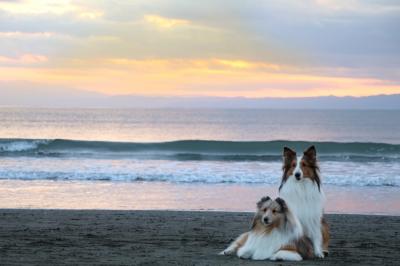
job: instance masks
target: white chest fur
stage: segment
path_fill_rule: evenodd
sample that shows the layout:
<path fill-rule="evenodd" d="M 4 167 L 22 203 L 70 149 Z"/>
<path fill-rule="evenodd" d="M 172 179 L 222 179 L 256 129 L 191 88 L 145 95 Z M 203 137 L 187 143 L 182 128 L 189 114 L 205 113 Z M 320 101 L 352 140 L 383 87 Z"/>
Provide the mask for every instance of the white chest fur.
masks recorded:
<path fill-rule="evenodd" d="M 299 224 L 299 227 L 292 232 L 283 232 L 279 230 L 275 230 L 268 234 L 261 234 L 253 232 L 250 232 L 247 240 L 244 246 L 239 249 L 237 255 L 242 258 L 257 260 L 261 260 L 270 259 L 278 252 L 281 247 L 286 245 L 299 238 L 301 234 L 301 228 Z"/>
<path fill-rule="evenodd" d="M 321 220 L 323 212 L 325 197 L 321 187 L 320 191 L 317 184 L 308 178 L 303 178 L 299 181 L 292 177 L 289 177 L 285 184 L 281 187 L 280 196 L 287 202 L 288 206 L 294 214 L 299 220 L 303 228 L 304 234 L 310 238 L 313 241 L 315 254 L 321 257 L 322 251 Z"/>
<path fill-rule="evenodd" d="M 309 219 L 319 219 L 319 223 L 323 213 L 323 208 L 325 200 L 325 196 L 323 192 L 322 187 L 319 191 L 317 184 L 313 182 L 308 178 L 304 178 L 298 182 L 295 178 L 290 177 L 282 187 L 280 191 L 280 195 L 288 204 L 291 211 L 295 214 L 302 224 Z"/>

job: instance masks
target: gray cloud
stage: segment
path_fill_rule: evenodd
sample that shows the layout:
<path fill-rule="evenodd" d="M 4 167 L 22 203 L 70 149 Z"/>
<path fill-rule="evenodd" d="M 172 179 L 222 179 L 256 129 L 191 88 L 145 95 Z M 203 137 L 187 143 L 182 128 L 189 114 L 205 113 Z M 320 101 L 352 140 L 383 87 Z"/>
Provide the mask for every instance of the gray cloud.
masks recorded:
<path fill-rule="evenodd" d="M 57 32 L 59 36 L 43 39 L 37 38 L 21 41 L 2 39 L 0 43 L 0 54 L 15 54 L 22 51 L 57 56 L 87 58 L 99 57 L 152 58 L 191 58 L 220 57 L 267 61 L 271 63 L 295 65 L 300 68 L 326 69 L 333 68 L 350 69 L 349 75 L 364 76 L 399 81 L 400 57 L 400 36 L 398 29 L 400 22 L 400 5 L 398 1 L 391 0 L 343 1 L 325 1 L 323 5 L 313 1 L 291 1 L 287 0 L 271 1 L 234 1 L 189 1 L 185 0 L 163 1 L 95 1 L 73 1 L 74 4 L 105 11 L 103 17 L 96 20 L 83 20 L 70 13 L 63 14 L 19 15 L 0 12 L 0 31 L 43 32 Z M 192 24 L 165 31 L 143 24 L 142 19 L 145 14 L 156 14 L 164 17 L 190 20 Z M 115 39 L 100 38 L 108 35 Z"/>

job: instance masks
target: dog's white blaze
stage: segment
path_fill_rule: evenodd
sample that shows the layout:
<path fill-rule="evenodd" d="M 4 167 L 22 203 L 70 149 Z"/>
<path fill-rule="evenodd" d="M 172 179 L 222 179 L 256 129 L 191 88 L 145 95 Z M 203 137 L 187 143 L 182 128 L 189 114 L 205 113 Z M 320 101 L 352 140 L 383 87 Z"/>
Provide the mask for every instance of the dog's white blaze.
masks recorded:
<path fill-rule="evenodd" d="M 317 184 L 308 178 L 302 178 L 298 181 L 294 176 L 290 176 L 283 185 L 280 191 L 280 195 L 286 202 L 293 213 L 299 220 L 304 230 L 304 234 L 312 240 L 314 249 L 314 254 L 319 257 L 323 257 L 322 246 L 321 220 L 323 213 L 325 198 L 322 188 L 319 190 Z M 302 159 L 299 157 L 298 161 Z"/>
<path fill-rule="evenodd" d="M 298 160 L 297 161 L 296 166 L 293 172 L 293 174 L 298 173 L 300 173 L 302 179 L 303 177 L 303 173 L 300 166 L 301 164 L 301 157 L 300 157 L 296 159 Z"/>

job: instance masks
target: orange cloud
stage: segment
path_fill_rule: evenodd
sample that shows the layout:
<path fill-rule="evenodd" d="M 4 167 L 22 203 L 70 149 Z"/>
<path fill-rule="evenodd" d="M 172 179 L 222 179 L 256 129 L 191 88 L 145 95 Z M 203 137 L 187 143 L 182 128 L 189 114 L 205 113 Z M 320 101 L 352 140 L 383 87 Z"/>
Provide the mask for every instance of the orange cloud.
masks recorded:
<path fill-rule="evenodd" d="M 382 80 L 370 78 L 336 77 L 311 74 L 297 73 L 286 67 L 262 62 L 222 59 L 211 59 L 141 60 L 133 60 L 121 58 L 109 58 L 90 61 L 76 60 L 63 67 L 43 67 L 34 69 L 27 67 L 6 67 L 0 68 L 2 75 L 0 80 L 22 80 L 102 92 L 108 94 L 174 95 L 193 95 L 235 97 L 239 96 L 250 97 L 296 97 L 333 95 L 338 96 L 359 96 L 400 93 L 400 86 Z M 45 60 L 41 57 L 25 56 L 16 61 L 31 62 Z"/>

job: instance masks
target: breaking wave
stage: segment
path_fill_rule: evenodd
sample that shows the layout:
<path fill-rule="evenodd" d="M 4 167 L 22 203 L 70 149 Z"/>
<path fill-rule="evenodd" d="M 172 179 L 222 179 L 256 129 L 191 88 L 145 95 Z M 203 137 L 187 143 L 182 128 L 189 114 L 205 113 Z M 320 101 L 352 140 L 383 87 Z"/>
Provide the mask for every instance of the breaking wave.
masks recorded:
<path fill-rule="evenodd" d="M 283 140 L 275 141 L 224 141 L 202 140 L 185 140 L 166 142 L 143 143 L 129 142 L 87 141 L 56 139 L 50 140 L 28 139 L 0 139 L 0 156 L 39 156 L 58 157 L 62 156 L 71 157 L 122 157 L 148 159 L 163 159 L 183 161 L 187 160 L 200 161 L 204 160 L 219 161 L 270 161 L 281 160 L 282 146 L 288 146 L 300 151 L 311 145 L 316 145 L 320 158 L 333 161 L 385 161 L 400 160 L 400 145 L 379 143 L 348 142 L 350 143 L 329 142 L 287 141 Z"/>

